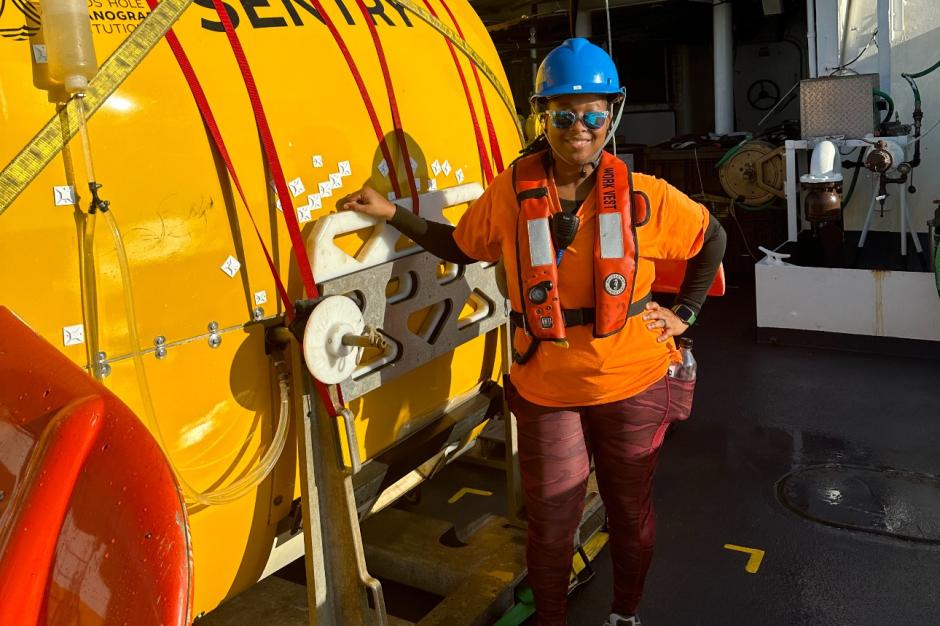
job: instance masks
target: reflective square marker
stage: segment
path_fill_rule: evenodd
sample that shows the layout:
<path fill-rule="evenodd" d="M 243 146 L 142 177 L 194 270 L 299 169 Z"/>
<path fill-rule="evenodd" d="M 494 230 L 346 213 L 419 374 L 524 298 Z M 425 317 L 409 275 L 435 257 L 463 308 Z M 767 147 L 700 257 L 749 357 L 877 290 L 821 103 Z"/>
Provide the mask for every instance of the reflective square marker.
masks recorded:
<path fill-rule="evenodd" d="M 68 346 L 83 344 L 85 340 L 84 337 L 84 326 L 80 324 L 63 327 L 63 345 Z"/>
<path fill-rule="evenodd" d="M 257 307 L 267 302 L 267 295 L 265 290 L 261 290 L 254 293 L 254 300 Z"/>
<path fill-rule="evenodd" d="M 384 158 L 377 166 L 378 171 L 383 175 L 381 176 L 387 177 L 389 173 L 389 168 Z"/>
<path fill-rule="evenodd" d="M 441 167 L 442 170 L 445 175 L 445 176 L 449 176 L 452 170 L 451 166 L 449 162 L 450 161 L 445 160 Z"/>
<path fill-rule="evenodd" d="M 347 159 L 346 161 L 341 161 L 338 163 L 339 173 L 343 176 L 347 176 L 351 175 L 351 164 Z"/>
<path fill-rule="evenodd" d="M 318 184 L 319 190 L 319 194 L 321 198 L 328 197 L 332 196 L 332 190 L 333 188 L 331 182 L 322 182 Z"/>
<path fill-rule="evenodd" d="M 313 167 L 318 168 L 324 167 L 323 166 L 323 160 L 322 155 L 313 155 L 312 159 L 312 163 Z"/>
<path fill-rule="evenodd" d="M 457 169 L 455 173 L 456 179 L 458 183 L 459 184 L 463 182 L 464 178 L 464 174 L 462 170 L 463 169 Z"/>
<path fill-rule="evenodd" d="M 440 175 L 441 171 L 441 166 L 438 160 L 434 160 L 431 165 L 431 169 L 434 175 L 436 176 Z"/>
<path fill-rule="evenodd" d="M 308 201 L 308 205 L 312 211 L 314 210 L 322 208 L 322 202 L 320 194 L 309 194 L 307 197 Z"/>
<path fill-rule="evenodd" d="M 293 197 L 295 197 L 305 192 L 305 187 L 302 181 L 299 177 L 287 183 L 289 189 Z"/>
<path fill-rule="evenodd" d="M 63 186 L 54 186 L 54 202 L 56 206 L 70 206 L 76 204 L 75 192 L 74 187 L 70 185 L 65 185 Z"/>
<path fill-rule="evenodd" d="M 237 259 L 230 255 L 223 264 L 220 268 L 222 271 L 231 277 L 234 277 L 238 272 L 241 266 L 240 262 Z"/>

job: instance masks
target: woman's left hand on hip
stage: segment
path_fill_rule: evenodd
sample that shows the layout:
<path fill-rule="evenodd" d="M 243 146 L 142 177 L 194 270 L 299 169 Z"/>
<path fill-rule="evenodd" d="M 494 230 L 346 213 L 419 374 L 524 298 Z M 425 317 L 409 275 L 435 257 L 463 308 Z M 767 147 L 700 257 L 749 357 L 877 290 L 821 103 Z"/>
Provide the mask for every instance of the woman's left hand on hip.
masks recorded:
<path fill-rule="evenodd" d="M 666 342 L 670 337 L 682 335 L 689 327 L 677 317 L 673 311 L 667 308 L 662 307 L 653 300 L 646 305 L 646 311 L 641 318 L 647 322 L 646 326 L 649 330 L 660 333 L 656 340 L 659 342 Z"/>

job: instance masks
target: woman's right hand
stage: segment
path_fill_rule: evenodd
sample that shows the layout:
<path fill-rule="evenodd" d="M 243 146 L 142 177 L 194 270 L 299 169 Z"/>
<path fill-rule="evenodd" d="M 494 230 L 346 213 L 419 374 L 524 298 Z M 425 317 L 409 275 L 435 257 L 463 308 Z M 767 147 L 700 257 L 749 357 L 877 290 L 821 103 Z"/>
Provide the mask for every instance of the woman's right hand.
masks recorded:
<path fill-rule="evenodd" d="M 389 219 L 395 214 L 396 206 L 374 189 L 365 184 L 361 189 L 345 197 L 341 204 L 341 208 L 345 210 L 354 210 L 367 215 L 383 219 Z"/>

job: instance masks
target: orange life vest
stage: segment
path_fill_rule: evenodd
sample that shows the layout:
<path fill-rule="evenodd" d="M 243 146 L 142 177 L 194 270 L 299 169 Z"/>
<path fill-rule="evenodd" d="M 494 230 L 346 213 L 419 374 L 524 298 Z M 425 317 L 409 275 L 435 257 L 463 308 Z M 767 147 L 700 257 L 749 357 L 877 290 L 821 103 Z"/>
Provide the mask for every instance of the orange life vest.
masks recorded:
<path fill-rule="evenodd" d="M 605 337 L 620 331 L 637 308 L 631 309 L 638 255 L 636 228 L 648 219 L 649 205 L 644 196 L 634 196 L 629 169 L 622 160 L 604 150 L 597 168 L 594 189 L 597 215 L 594 254 L 595 305 L 593 319 L 594 337 Z M 566 316 L 561 306 L 558 284 L 557 250 L 552 238 L 551 218 L 554 213 L 552 205 L 554 198 L 549 189 L 547 152 L 541 152 L 517 160 L 513 171 L 514 185 L 520 209 L 517 230 L 517 264 L 519 272 L 520 301 L 523 307 L 522 319 L 528 333 L 538 339 L 562 342 L 566 337 Z"/>

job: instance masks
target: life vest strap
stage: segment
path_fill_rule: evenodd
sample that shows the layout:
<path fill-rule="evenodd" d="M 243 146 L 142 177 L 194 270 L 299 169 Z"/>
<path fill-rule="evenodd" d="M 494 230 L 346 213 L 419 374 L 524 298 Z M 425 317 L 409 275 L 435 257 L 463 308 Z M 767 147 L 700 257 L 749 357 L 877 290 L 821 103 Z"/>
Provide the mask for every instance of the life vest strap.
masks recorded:
<path fill-rule="evenodd" d="M 522 201 L 530 199 L 536 199 L 548 196 L 549 194 L 547 187 L 536 187 L 538 188 L 529 189 L 522 191 L 517 194 L 517 202 L 521 203 Z"/>
<path fill-rule="evenodd" d="M 566 309 L 562 310 L 565 326 L 568 327 L 584 325 L 593 325 L 595 320 L 595 307 L 584 307 L 586 308 Z M 628 313 L 628 318 L 641 314 L 645 310 L 646 304 L 652 300 L 652 294 L 648 293 L 647 295 L 631 304 Z M 510 319 L 513 324 L 518 327 L 523 327 L 523 321 L 524 317 L 522 313 L 514 310 L 510 312 Z"/>

